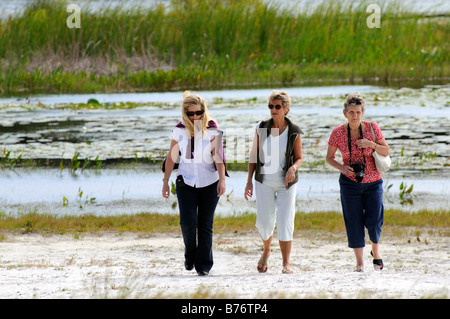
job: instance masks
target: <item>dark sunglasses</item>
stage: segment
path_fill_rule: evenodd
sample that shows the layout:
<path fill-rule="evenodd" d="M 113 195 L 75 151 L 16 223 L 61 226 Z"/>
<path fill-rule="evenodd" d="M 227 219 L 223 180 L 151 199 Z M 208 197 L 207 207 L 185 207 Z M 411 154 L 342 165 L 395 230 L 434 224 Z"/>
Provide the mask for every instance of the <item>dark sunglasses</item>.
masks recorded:
<path fill-rule="evenodd" d="M 271 104 L 268 105 L 269 109 L 273 109 L 274 107 L 278 110 L 281 109 L 282 106 L 280 105 L 275 105 L 275 106 Z"/>
<path fill-rule="evenodd" d="M 201 115 L 204 113 L 204 110 L 200 110 L 198 111 L 186 111 L 186 115 L 188 116 Z"/>
<path fill-rule="evenodd" d="M 352 105 L 360 105 L 363 103 L 359 100 L 352 100 L 347 104 Z"/>

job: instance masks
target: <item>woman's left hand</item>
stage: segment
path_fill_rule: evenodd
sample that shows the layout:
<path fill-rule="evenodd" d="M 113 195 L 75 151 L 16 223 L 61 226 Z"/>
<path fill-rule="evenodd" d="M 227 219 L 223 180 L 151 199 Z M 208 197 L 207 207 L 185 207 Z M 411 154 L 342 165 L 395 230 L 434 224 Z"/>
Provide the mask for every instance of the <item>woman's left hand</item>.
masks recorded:
<path fill-rule="evenodd" d="M 217 196 L 219 197 L 224 194 L 226 190 L 226 186 L 225 181 L 224 179 L 219 179 L 219 181 L 217 187 Z"/>
<path fill-rule="evenodd" d="M 289 186 L 287 185 L 295 179 L 295 168 L 291 166 L 288 170 L 286 174 L 284 183 L 287 188 Z"/>
<path fill-rule="evenodd" d="M 357 141 L 356 144 L 359 148 L 374 148 L 374 142 L 364 138 Z"/>

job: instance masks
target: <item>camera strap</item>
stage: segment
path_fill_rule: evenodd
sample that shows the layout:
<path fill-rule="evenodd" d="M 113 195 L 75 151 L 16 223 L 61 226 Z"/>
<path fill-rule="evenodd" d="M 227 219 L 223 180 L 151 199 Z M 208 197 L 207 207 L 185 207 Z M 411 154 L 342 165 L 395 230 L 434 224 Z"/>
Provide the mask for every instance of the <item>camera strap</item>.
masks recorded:
<path fill-rule="evenodd" d="M 351 164 L 352 153 L 351 142 L 351 137 L 350 128 L 349 124 L 347 124 L 348 140 L 348 144 L 350 160 L 350 166 Z M 359 127 L 360 134 L 360 138 L 363 137 L 362 127 L 361 123 Z M 361 148 L 364 162 L 365 165 L 366 163 L 366 162 L 364 154 L 364 148 Z"/>

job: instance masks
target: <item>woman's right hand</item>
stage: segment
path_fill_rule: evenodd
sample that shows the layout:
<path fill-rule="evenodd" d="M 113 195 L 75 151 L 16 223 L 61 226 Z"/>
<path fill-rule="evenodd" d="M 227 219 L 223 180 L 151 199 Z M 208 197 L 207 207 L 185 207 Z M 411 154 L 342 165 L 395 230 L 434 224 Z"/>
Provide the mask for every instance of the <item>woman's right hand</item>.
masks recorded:
<path fill-rule="evenodd" d="M 353 168 L 349 166 L 343 166 L 343 168 L 341 170 L 342 173 L 347 176 L 351 177 L 355 177 L 357 175 L 354 172 Z"/>
<path fill-rule="evenodd" d="M 170 193 L 170 188 L 168 184 L 168 182 L 163 182 L 162 192 L 162 196 L 165 198 L 168 198 Z"/>
<path fill-rule="evenodd" d="M 252 198 L 253 192 L 253 185 L 251 181 L 250 181 L 246 184 L 244 196 L 247 201 L 249 197 Z"/>

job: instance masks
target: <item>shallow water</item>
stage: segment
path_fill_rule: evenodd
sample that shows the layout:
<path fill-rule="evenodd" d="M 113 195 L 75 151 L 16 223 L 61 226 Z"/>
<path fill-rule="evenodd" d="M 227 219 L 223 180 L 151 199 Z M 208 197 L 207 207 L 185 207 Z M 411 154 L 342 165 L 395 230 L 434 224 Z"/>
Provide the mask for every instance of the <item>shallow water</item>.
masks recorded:
<path fill-rule="evenodd" d="M 34 104 L 41 103 L 47 105 L 62 103 L 62 104 L 75 103 L 85 103 L 91 98 L 95 98 L 101 103 L 127 102 L 146 103 L 180 103 L 182 100 L 182 92 L 152 92 L 150 93 L 110 93 L 104 94 L 100 93 L 96 94 L 65 94 L 37 95 L 26 98 L 19 98 L 15 97 L 5 98 L 0 98 L 0 104 L 15 103 Z M 340 86 L 300 87 L 295 87 L 287 88 L 291 97 L 313 97 L 317 95 L 326 95 L 344 94 L 350 90 L 353 92 L 370 92 L 383 91 L 382 87 L 363 85 L 342 85 Z M 259 89 L 245 89 L 223 90 L 195 91 L 195 93 L 200 95 L 207 100 L 219 99 L 233 100 L 259 98 L 266 98 L 273 89 L 264 88 Z"/>
<path fill-rule="evenodd" d="M 374 120 L 379 124 L 390 146 L 393 168 L 384 176 L 386 191 L 389 184 L 393 185 L 386 194 L 386 207 L 412 210 L 448 208 L 450 166 L 450 100 L 450 88 L 446 86 L 417 89 L 393 89 L 370 86 L 338 86 L 334 87 L 317 87 L 287 88 L 293 99 L 290 118 L 301 126 L 305 133 L 302 137 L 305 162 L 301 169 L 301 183 L 298 190 L 298 206 L 301 211 L 328 210 L 340 210 L 338 172 L 324 162 L 328 138 L 333 128 L 345 121 L 342 112 L 342 100 L 349 92 L 361 92 L 368 103 L 364 120 Z M 79 152 L 79 159 L 119 160 L 123 158 L 160 159 L 167 153 L 170 140 L 169 135 L 172 128 L 180 119 L 181 92 L 167 93 L 49 96 L 30 97 L 29 101 L 13 99 L 0 99 L 0 148 L 5 154 L 10 151 L 10 158 L 21 156 L 23 162 L 29 159 L 70 159 Z M 176 197 L 166 200 L 160 196 L 162 174 L 153 167 L 135 163 L 136 168 L 88 170 L 72 175 L 69 169 L 37 169 L 27 168 L 10 170 L 6 164 L 0 171 L 0 210 L 9 213 L 36 211 L 57 214 L 123 214 L 143 212 L 178 212 L 172 208 Z M 247 158 L 256 123 L 269 116 L 265 101 L 271 89 L 194 92 L 205 97 L 211 113 L 225 133 L 226 154 L 227 162 L 244 162 Z M 254 200 L 247 202 L 242 197 L 246 176 L 246 172 L 231 172 L 232 178 L 227 179 L 227 193 L 220 201 L 218 212 L 224 215 L 256 210 Z M 138 101 L 144 103 L 140 107 L 129 109 L 70 109 L 65 102 L 85 102 L 90 98 L 96 98 L 102 103 Z M 398 197 L 401 182 L 414 186 L 413 205 L 402 205 Z M 70 202 L 63 208 L 63 196 Z"/>
<path fill-rule="evenodd" d="M 0 203 L 3 213 L 30 212 L 49 213 L 57 215 L 89 214 L 102 215 L 133 214 L 143 212 L 178 213 L 178 208 L 171 205 L 177 200 L 173 193 L 168 200 L 161 197 L 161 171 L 139 169 L 88 171 L 80 172 L 75 175 L 66 171 L 42 169 L 37 170 L 21 169 L 3 172 L 0 176 Z M 450 183 L 446 175 L 446 180 L 435 174 L 420 174 L 416 176 L 405 178 L 394 173 L 384 175 L 385 201 L 386 208 L 400 208 L 413 211 L 425 208 L 432 209 L 447 209 L 449 205 Z M 297 209 L 306 212 L 335 210 L 340 211 L 338 173 L 324 174 L 301 172 L 297 192 Z M 220 198 L 217 214 L 226 216 L 246 212 L 255 212 L 255 197 L 247 202 L 243 196 L 247 173 L 243 172 L 230 172 L 231 177 L 227 179 L 227 193 Z M 412 204 L 401 204 L 399 197 L 399 186 L 402 182 L 414 186 Z M 174 183 L 174 173 L 170 181 Z M 388 185 L 393 186 L 386 191 Z"/>
<path fill-rule="evenodd" d="M 79 152 L 81 158 L 98 159 L 133 158 L 148 158 L 159 159 L 165 156 L 170 140 L 169 135 L 174 125 L 180 121 L 180 106 L 182 92 L 168 93 L 54 96 L 30 97 L 31 101 L 38 101 L 46 105 L 13 103 L 8 99 L 0 99 L 0 147 L 11 152 L 10 157 L 35 158 L 70 159 Z M 448 99 L 450 92 L 449 87 L 398 90 L 369 86 L 335 86 L 337 87 L 287 88 L 293 100 L 289 118 L 301 126 L 304 132 L 303 141 L 306 162 L 315 170 L 317 162 L 323 161 L 327 146 L 327 141 L 332 129 L 345 121 L 342 111 L 342 101 L 349 92 L 360 92 L 366 97 L 367 105 L 364 119 L 378 122 L 388 141 L 398 169 L 441 169 L 449 159 L 450 105 Z M 225 133 L 226 153 L 228 159 L 244 162 L 252 141 L 255 125 L 269 115 L 265 100 L 271 89 L 241 90 L 196 92 L 206 98 L 212 118 L 216 119 Z M 143 106 L 130 109 L 66 109 L 62 101 L 87 101 L 91 96 L 103 103 L 113 103 L 117 101 L 141 101 Z M 321 170 L 330 168 L 325 165 Z"/>

